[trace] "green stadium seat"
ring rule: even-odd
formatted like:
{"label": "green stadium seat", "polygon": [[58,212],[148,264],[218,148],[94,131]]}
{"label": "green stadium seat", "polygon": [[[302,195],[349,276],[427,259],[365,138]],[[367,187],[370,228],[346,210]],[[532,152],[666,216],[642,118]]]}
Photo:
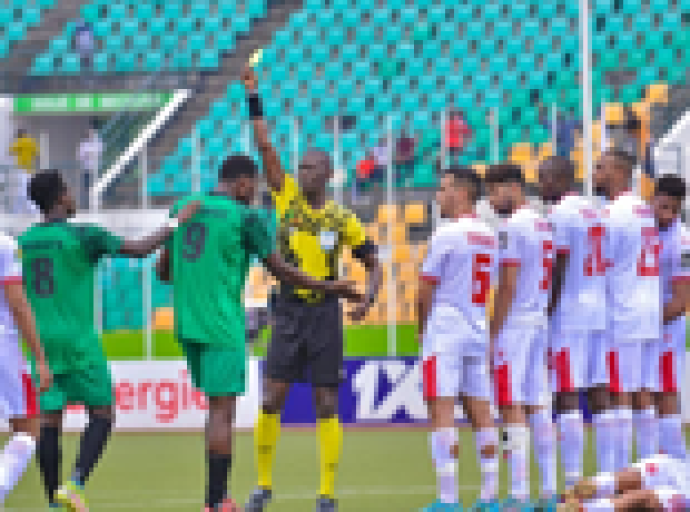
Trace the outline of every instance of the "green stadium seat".
{"label": "green stadium seat", "polygon": [[499,54],[489,61],[489,68],[492,72],[497,73],[502,73],[506,71],[508,67],[508,62],[507,57],[503,54]]}
{"label": "green stadium seat", "polygon": [[341,46],[345,41],[345,35],[342,26],[333,26],[328,30],[327,35],[327,43],[332,46]]}
{"label": "green stadium seat", "polygon": [[382,80],[374,76],[367,76],[364,85],[364,95],[374,96],[379,94],[382,90]]}
{"label": "green stadium seat", "polygon": [[412,38],[414,42],[422,43],[431,39],[432,30],[430,24],[425,22],[418,22],[414,27]]}
{"label": "green stadium seat", "polygon": [[446,57],[438,57],[435,62],[435,72],[437,76],[445,76],[451,73],[452,69],[452,63],[450,58]]}
{"label": "green stadium seat", "polygon": [[662,48],[657,51],[655,62],[656,66],[661,67],[669,68],[673,66],[675,61],[673,48]]}
{"label": "green stadium seat", "polygon": [[527,19],[522,23],[521,33],[522,37],[533,37],[533,38],[538,36],[540,31],[539,20],[535,19]]}
{"label": "green stadium seat", "polygon": [[[34,63],[32,71],[32,75],[37,76],[50,76],[54,70],[53,66],[54,62],[53,55],[51,54],[45,54],[37,57]],[[0,57],[2,54],[0,49],[0,51]]]}
{"label": "green stadium seat", "polygon": [[154,13],[154,7],[152,3],[146,2],[141,2],[136,7],[137,12],[137,16],[140,21],[148,22],[153,19]]}
{"label": "green stadium seat", "polygon": [[424,75],[419,80],[419,90],[425,94],[429,94],[438,89],[436,75]]}
{"label": "green stadium seat", "polygon": [[369,61],[365,60],[361,60],[354,63],[353,74],[356,79],[363,79],[367,77],[371,74],[371,67]]}
{"label": "green stadium seat", "polygon": [[467,24],[466,33],[466,39],[480,41],[485,37],[485,28],[484,24],[480,21],[475,20]]}
{"label": "green stadium seat", "polygon": [[[166,32],[167,25],[168,21],[167,18],[157,18],[159,17],[151,19],[149,27],[150,27],[150,31],[152,36],[163,36]],[[109,20],[102,20],[108,22],[109,24]]]}
{"label": "green stadium seat", "polygon": [[426,71],[426,61],[421,58],[413,58],[405,63],[406,67],[406,75],[413,77],[420,77],[424,75]]}
{"label": "green stadium seat", "polygon": [[443,5],[434,5],[429,8],[428,19],[430,23],[438,24],[446,21],[446,7]]}
{"label": "green stadium seat", "polygon": [[217,69],[219,66],[219,56],[217,50],[208,48],[201,51],[199,59],[199,68],[207,70]]}
{"label": "green stadium seat", "polygon": [[500,15],[500,5],[496,3],[484,3],[484,9],[482,15],[483,19],[490,21],[494,21],[498,19]]}
{"label": "green stadium seat", "polygon": [[124,4],[119,4],[116,3],[108,5],[109,17],[114,21],[125,19],[127,6]]}
{"label": "green stadium seat", "polygon": [[341,49],[341,60],[344,62],[354,63],[358,59],[359,47],[354,44],[344,44]]}
{"label": "green stadium seat", "polygon": [[494,39],[486,38],[481,41],[480,46],[480,54],[485,57],[490,57],[494,55],[496,51],[496,42]]}
{"label": "green stadium seat", "polygon": [[429,60],[433,60],[437,58],[441,55],[441,45],[440,41],[430,40],[425,43],[422,48],[422,58]]}
{"label": "green stadium seat", "polygon": [[483,91],[487,89],[491,86],[491,75],[484,73],[480,73],[474,76],[473,85],[473,89],[476,91]]}
{"label": "green stadium seat", "polygon": [[24,9],[23,18],[23,22],[27,24],[27,26],[36,26],[40,24],[41,20],[41,10],[35,7],[28,7]]}
{"label": "green stadium seat", "polygon": [[136,67],[136,57],[134,53],[130,52],[122,51],[117,51],[119,52],[114,52],[117,58],[115,66],[116,71],[119,72],[128,73],[134,71]]}
{"label": "green stadium seat", "polygon": [[106,73],[110,71],[109,64],[109,54],[106,52],[95,52],[93,64],[96,73],[102,74]]}
{"label": "green stadium seat", "polygon": [[166,33],[160,37],[160,47],[164,52],[169,53],[175,50],[179,47],[179,40],[177,34],[173,33]]}
{"label": "green stadium seat", "polygon": [[134,19],[124,19],[120,24],[120,34],[124,37],[132,37],[139,32],[139,25],[138,20]]}
{"label": "green stadium seat", "polygon": [[295,46],[287,49],[286,55],[285,62],[290,65],[294,66],[304,61],[304,57],[303,52],[301,46]]}
{"label": "green stadium seat", "polygon": [[80,73],[80,59],[79,55],[72,53],[67,53],[62,56],[62,62],[61,73],[69,75],[75,75]]}
{"label": "green stadium seat", "polygon": [[220,32],[222,28],[222,21],[219,17],[215,16],[211,16],[204,19],[204,29],[207,34],[215,34]]}
{"label": "green stadium seat", "polygon": [[181,17],[176,20],[176,26],[175,30],[181,35],[186,35],[190,34],[194,30],[195,20],[190,17]]}
{"label": "green stadium seat", "polygon": [[539,18],[545,19],[551,21],[555,18],[557,9],[554,2],[547,1],[539,2],[538,9],[538,14]]}
{"label": "green stadium seat", "polygon": [[653,67],[649,66],[641,68],[638,72],[638,84],[643,85],[647,85],[656,82],[658,78],[658,69]]}
{"label": "green stadium seat", "polygon": [[308,116],[311,112],[311,98],[296,98],[294,104],[294,114],[298,116]]}
{"label": "green stadium seat", "polygon": [[132,42],[133,49],[138,52],[145,52],[151,48],[152,42],[151,34],[144,32],[135,35]]}
{"label": "green stadium seat", "polygon": [[644,35],[645,39],[646,45],[648,49],[656,49],[663,48],[664,44],[663,39],[664,33],[657,31],[652,31]]}
{"label": "green stadium seat", "polygon": [[539,36],[535,38],[534,43],[534,52],[538,54],[545,54],[551,51],[553,47],[552,39],[550,35],[544,36]]}
{"label": "green stadium seat", "polygon": [[21,41],[25,36],[27,26],[22,22],[13,22],[8,25],[6,33],[6,37],[8,41],[12,42]]}
{"label": "green stadium seat", "polygon": [[437,37],[439,40],[454,43],[458,40],[457,36],[456,25],[452,22],[445,22],[440,24],[437,30]]}
{"label": "green stadium seat", "polygon": [[153,72],[157,71],[161,69],[163,65],[163,57],[161,53],[157,51],[150,50],[146,53],[145,57],[144,66],[145,70],[149,72]]}

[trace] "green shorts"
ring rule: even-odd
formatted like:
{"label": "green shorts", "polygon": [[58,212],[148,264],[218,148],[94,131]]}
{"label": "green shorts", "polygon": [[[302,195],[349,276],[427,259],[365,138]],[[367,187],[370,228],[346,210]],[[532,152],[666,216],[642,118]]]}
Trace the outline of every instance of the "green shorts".
{"label": "green shorts", "polygon": [[207,343],[190,340],[178,340],[186,356],[188,368],[193,383],[196,388],[202,391],[208,396],[228,396],[244,394],[246,387],[246,352],[244,346],[240,348],[216,343]]}
{"label": "green shorts", "polygon": [[113,403],[113,384],[108,362],[104,361],[94,362],[82,368],[76,369],[69,373],[61,373],[53,375],[53,384],[48,390],[41,394],[40,405],[42,412],[58,412],[63,410],[67,404],[81,404],[89,408],[110,407]]}

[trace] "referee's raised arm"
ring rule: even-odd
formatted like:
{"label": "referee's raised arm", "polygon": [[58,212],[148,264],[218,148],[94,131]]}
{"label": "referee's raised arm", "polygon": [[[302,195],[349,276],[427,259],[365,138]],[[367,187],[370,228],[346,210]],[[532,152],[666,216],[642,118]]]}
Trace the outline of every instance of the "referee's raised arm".
{"label": "referee's raised arm", "polygon": [[268,128],[263,118],[263,109],[261,99],[258,94],[257,87],[258,82],[256,74],[254,70],[251,66],[247,65],[243,71],[242,78],[245,87],[249,113],[253,125],[256,142],[263,161],[263,165],[266,172],[266,178],[270,188],[276,192],[281,192],[284,182],[285,172],[283,168],[278,154],[271,142],[269,137]]}

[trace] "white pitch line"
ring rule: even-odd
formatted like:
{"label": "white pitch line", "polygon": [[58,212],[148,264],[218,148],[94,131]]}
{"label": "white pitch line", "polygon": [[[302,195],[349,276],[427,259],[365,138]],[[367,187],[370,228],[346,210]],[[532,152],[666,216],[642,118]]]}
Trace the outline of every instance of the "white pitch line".
{"label": "white pitch line", "polygon": [[[149,493],[139,492],[141,496],[161,496],[151,501],[144,499],[139,502],[96,502],[92,503],[99,509],[110,509],[114,510],[141,507],[149,509],[167,509],[174,506],[201,505],[199,498],[162,498],[166,495],[161,492],[153,492]],[[339,499],[346,499],[359,496],[385,496],[404,495],[409,496],[435,493],[435,486],[413,486],[402,488],[375,488],[347,489],[339,490],[337,494]],[[294,501],[305,501],[315,499],[316,495],[314,491],[305,492],[277,494],[273,502]],[[45,512],[45,508],[14,507],[5,509],[6,512]],[[460,485],[459,490],[463,491],[480,489],[476,486]],[[124,496],[131,497],[131,494],[122,492]]]}

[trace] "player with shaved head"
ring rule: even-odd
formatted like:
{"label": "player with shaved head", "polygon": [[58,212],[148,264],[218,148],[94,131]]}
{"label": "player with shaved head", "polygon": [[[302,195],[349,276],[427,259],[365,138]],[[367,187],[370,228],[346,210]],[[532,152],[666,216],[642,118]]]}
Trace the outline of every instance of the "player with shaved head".
{"label": "player with shaved head", "polygon": [[[343,375],[343,338],[342,313],[338,299],[335,295],[315,292],[282,283],[275,302],[272,339],[268,350],[263,388],[264,394],[255,434],[258,474],[258,485],[245,506],[247,512],[264,511],[272,497],[272,467],[280,426],[280,417],[290,386],[297,382],[308,382],[312,385],[320,450],[321,482],[316,505],[317,512],[331,512],[337,509],[334,491],[334,483],[341,450],[342,430],[337,413],[338,388]],[[360,222],[352,212],[328,198],[327,186],[333,175],[331,158],[324,151],[310,150],[304,155],[299,168],[300,183],[283,169],[279,156],[272,144],[263,117],[261,100],[257,92],[257,79],[252,67],[246,67],[243,78],[256,141],[279,218],[278,245],[285,260],[316,279],[337,279],[340,258],[345,247],[349,247],[354,257],[363,263],[367,271],[367,288],[364,300],[355,306],[350,316],[355,322],[363,319],[374,301],[382,279],[376,246],[368,239]]]}

